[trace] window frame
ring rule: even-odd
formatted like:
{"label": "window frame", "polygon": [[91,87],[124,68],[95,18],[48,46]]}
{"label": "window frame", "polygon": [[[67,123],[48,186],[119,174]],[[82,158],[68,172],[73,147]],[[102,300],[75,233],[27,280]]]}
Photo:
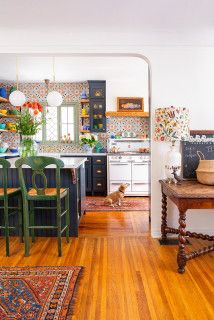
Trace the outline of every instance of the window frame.
{"label": "window frame", "polygon": [[[46,121],[42,126],[42,139],[40,142],[40,143],[45,144],[49,144],[53,145],[54,144],[58,144],[62,142],[60,141],[61,135],[62,126],[61,119],[61,108],[64,107],[69,107],[69,106],[73,107],[74,113],[74,140],[70,143],[77,143],[79,140],[79,123],[80,119],[79,114],[79,104],[76,102],[72,102],[68,103],[64,103],[57,107],[57,117],[58,121],[57,123],[58,135],[57,140],[53,141],[51,141],[47,140],[46,127]],[[45,121],[47,114],[47,105],[44,105],[44,111],[42,117]]]}

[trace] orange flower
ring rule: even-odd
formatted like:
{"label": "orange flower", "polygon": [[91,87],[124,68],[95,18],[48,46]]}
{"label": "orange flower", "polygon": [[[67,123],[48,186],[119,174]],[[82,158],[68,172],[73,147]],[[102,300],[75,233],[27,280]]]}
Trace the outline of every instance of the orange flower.
{"label": "orange flower", "polygon": [[38,115],[39,114],[39,110],[37,109],[34,110],[34,115]]}

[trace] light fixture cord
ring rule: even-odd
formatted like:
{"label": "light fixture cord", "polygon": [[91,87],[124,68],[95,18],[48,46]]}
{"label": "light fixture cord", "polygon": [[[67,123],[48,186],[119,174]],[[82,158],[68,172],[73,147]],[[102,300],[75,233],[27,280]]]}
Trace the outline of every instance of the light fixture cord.
{"label": "light fixture cord", "polygon": [[53,57],[53,82],[55,82],[55,57]]}
{"label": "light fixture cord", "polygon": [[16,55],[16,87],[18,91],[19,85],[19,67],[18,62],[18,58]]}

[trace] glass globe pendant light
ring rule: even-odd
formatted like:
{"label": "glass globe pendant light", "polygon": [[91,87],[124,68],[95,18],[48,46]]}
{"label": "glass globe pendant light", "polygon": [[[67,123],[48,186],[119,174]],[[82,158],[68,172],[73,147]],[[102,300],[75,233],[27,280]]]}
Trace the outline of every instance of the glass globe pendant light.
{"label": "glass globe pendant light", "polygon": [[11,104],[12,105],[16,107],[22,107],[25,102],[26,102],[26,98],[24,94],[19,89],[19,81],[18,58],[16,58],[16,90],[12,91],[10,95],[9,96],[9,101]]}
{"label": "glass globe pendant light", "polygon": [[[48,106],[53,107],[57,107],[61,105],[63,101],[63,98],[61,94],[57,91],[53,90],[54,91],[49,92],[46,99],[47,99]],[[53,83],[55,83],[55,58],[53,58]]]}

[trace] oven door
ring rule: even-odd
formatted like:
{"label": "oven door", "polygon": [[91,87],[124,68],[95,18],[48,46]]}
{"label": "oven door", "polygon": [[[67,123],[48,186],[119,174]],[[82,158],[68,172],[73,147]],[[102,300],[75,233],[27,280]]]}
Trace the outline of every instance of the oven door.
{"label": "oven door", "polygon": [[147,163],[132,163],[132,180],[135,181],[139,181],[148,183],[149,181],[149,164]]}
{"label": "oven door", "polygon": [[110,181],[115,180],[120,181],[122,182],[127,180],[131,180],[131,163],[125,162],[119,163],[121,162],[115,162],[113,163],[109,163],[109,177]]}

